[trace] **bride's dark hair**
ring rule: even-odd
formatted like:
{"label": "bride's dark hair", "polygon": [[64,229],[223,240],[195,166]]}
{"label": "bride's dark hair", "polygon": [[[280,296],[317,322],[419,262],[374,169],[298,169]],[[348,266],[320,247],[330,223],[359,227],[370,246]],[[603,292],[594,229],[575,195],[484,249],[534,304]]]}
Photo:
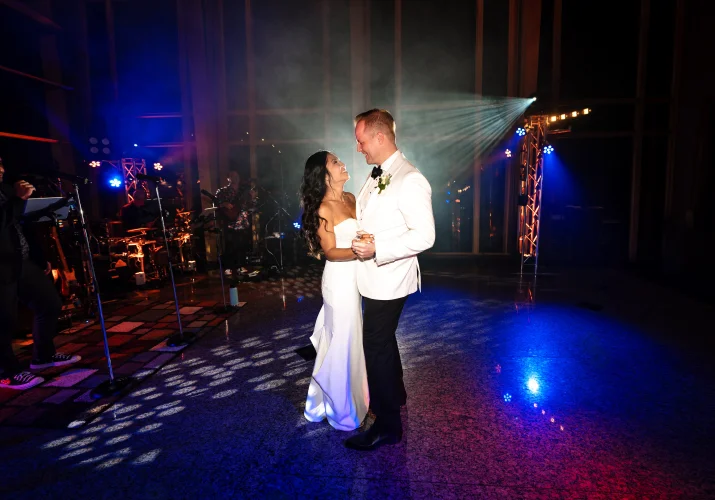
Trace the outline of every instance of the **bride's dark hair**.
{"label": "bride's dark hair", "polygon": [[327,190],[326,179],[328,173],[326,165],[329,151],[318,151],[309,157],[306,162],[300,190],[302,214],[301,235],[306,241],[310,255],[319,259],[322,253],[318,231],[320,224],[328,221],[319,215],[318,211]]}

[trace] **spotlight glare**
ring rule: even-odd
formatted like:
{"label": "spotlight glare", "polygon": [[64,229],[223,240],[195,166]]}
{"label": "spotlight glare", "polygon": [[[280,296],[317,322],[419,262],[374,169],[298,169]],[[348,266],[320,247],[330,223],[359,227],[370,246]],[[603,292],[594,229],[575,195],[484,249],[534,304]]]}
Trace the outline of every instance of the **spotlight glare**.
{"label": "spotlight glare", "polygon": [[161,171],[163,167],[161,163],[157,162],[158,163],[154,163],[154,169],[158,171]]}
{"label": "spotlight glare", "polygon": [[112,178],[109,182],[110,186],[114,188],[118,188],[120,187],[122,183],[120,179],[118,178]]}
{"label": "spotlight glare", "polygon": [[553,116],[551,116],[550,121],[553,122],[557,121],[558,117],[555,115]]}
{"label": "spotlight glare", "polygon": [[92,161],[89,163],[90,167],[95,168],[100,167],[101,163],[98,161]]}
{"label": "spotlight glare", "polygon": [[526,133],[525,129],[521,127],[518,127],[516,131],[517,135],[521,137],[525,135]]}
{"label": "spotlight glare", "polygon": [[539,389],[539,384],[536,378],[532,377],[527,381],[527,386],[530,392],[535,393],[537,393]]}
{"label": "spotlight glare", "polygon": [[511,158],[512,154],[512,152],[508,149],[506,149],[505,154],[507,158]]}
{"label": "spotlight glare", "polygon": [[549,145],[547,145],[543,148],[543,152],[547,154],[551,154],[554,150],[553,146]]}
{"label": "spotlight glare", "polygon": [[571,114],[572,117],[577,117],[578,115],[578,111],[573,111]]}
{"label": "spotlight glare", "polygon": [[294,228],[299,229],[301,228],[301,224],[297,222],[294,222],[293,224]]}
{"label": "spotlight glare", "polygon": [[136,143],[133,144],[134,147],[138,147],[138,144]]}
{"label": "spotlight glare", "polygon": [[589,114],[591,110],[589,108],[585,108],[583,111],[584,116]]}
{"label": "spotlight glare", "polygon": [[564,120],[565,118],[566,120],[566,114],[561,114],[560,117],[560,119]]}

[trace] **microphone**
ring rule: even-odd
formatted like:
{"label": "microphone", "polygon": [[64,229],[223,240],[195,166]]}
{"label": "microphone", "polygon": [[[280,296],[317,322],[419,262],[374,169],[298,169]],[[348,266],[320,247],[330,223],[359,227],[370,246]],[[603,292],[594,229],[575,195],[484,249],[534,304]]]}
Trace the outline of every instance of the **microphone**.
{"label": "microphone", "polygon": [[155,182],[159,183],[163,182],[164,179],[162,177],[149,175],[145,174],[138,173],[134,176],[139,180],[143,180]]}
{"label": "microphone", "polygon": [[219,204],[220,203],[217,197],[212,194],[206,190],[201,188],[200,193],[212,200],[215,204]]}
{"label": "microphone", "polygon": [[74,183],[81,184],[91,184],[91,181],[87,177],[81,176],[74,174],[65,173],[57,170],[48,170],[46,176],[51,177],[57,177],[68,180]]}

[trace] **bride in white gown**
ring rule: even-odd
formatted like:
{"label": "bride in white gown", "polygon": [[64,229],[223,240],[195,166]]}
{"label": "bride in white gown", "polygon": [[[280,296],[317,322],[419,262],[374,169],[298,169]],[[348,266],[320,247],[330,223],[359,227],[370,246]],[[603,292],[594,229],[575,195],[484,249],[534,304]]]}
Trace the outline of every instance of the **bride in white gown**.
{"label": "bride in white gown", "polygon": [[317,319],[311,341],[317,353],[304,413],[305,418],[312,422],[319,422],[326,418],[333,428],[348,431],[359,427],[368,411],[369,397],[362,338],[363,331],[361,301],[356,279],[357,263],[355,254],[351,251],[351,243],[359,228],[355,215],[355,196],[342,190],[349,177],[344,163],[331,153],[320,150],[307,160],[301,188],[301,204],[303,208],[302,233],[313,256],[326,259],[322,280],[323,305]]}

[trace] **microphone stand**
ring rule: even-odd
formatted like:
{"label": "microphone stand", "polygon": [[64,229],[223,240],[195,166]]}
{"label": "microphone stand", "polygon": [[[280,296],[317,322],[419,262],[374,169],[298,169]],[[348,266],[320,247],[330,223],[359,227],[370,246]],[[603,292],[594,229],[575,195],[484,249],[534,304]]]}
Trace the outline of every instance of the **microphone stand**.
{"label": "microphone stand", "polygon": [[[280,259],[275,258],[279,268],[279,273],[282,275],[284,271],[283,252],[282,242],[284,235],[282,231],[282,217],[284,213],[289,217],[291,216],[287,211],[275,198],[269,191],[262,187],[259,187],[277,207],[276,213],[266,223],[265,230],[266,236],[268,233],[268,226],[274,219],[278,218],[278,231],[279,249]],[[266,244],[266,250],[273,255],[268,249]]]}
{"label": "microphone stand", "polygon": [[161,203],[161,199],[159,191],[159,183],[155,181],[155,190],[160,213],[164,241],[167,252],[168,265],[170,278],[172,285],[176,315],[179,329],[179,333],[172,335],[167,338],[166,345],[172,347],[186,345],[196,339],[196,334],[189,332],[184,333],[181,317],[180,309],[173,270],[171,255],[166,229],[164,212]]}
{"label": "microphone stand", "polygon": [[79,213],[84,242],[86,246],[88,265],[93,285],[103,338],[105,357],[107,361],[109,376],[109,380],[103,382],[93,389],[90,394],[92,398],[98,399],[119,394],[119,393],[136,380],[131,377],[127,377],[115,378],[108,344],[108,340],[101,299],[99,284],[96,273],[91,250],[87,227],[85,219],[79,191],[78,180],[73,180],[74,194],[74,198],[77,204],[77,208]]}
{"label": "microphone stand", "polygon": [[223,303],[223,306],[217,306],[214,311],[218,313],[223,313],[231,311],[234,309],[231,305],[226,303],[224,273],[223,265],[222,261],[223,257],[222,250],[222,246],[224,242],[223,237],[223,231],[219,224],[217,216],[218,208],[216,204],[217,198],[210,193],[202,191],[202,193],[210,199],[212,203],[214,228],[207,231],[217,233],[217,257],[219,265],[219,273],[220,277]]}

